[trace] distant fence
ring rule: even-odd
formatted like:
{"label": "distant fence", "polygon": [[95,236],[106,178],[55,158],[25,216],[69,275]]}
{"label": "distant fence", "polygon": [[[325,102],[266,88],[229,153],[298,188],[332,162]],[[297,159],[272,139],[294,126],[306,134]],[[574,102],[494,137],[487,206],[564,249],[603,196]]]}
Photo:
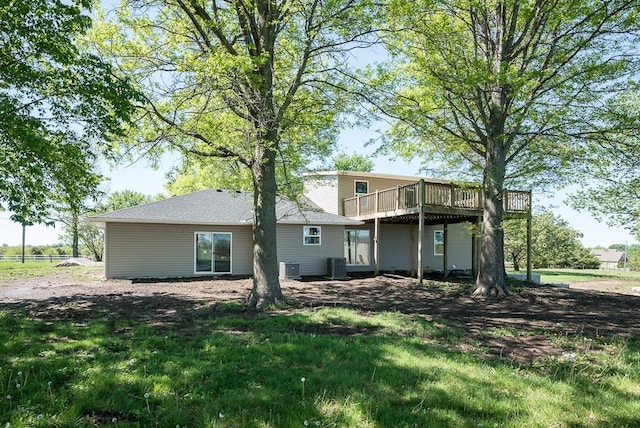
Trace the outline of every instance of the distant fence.
{"label": "distant fence", "polygon": [[[52,263],[62,261],[72,258],[74,257],[70,255],[25,255],[25,261],[48,261]],[[0,255],[0,262],[5,261],[22,261],[22,255]],[[90,259],[90,257],[81,254],[78,258],[83,258]]]}

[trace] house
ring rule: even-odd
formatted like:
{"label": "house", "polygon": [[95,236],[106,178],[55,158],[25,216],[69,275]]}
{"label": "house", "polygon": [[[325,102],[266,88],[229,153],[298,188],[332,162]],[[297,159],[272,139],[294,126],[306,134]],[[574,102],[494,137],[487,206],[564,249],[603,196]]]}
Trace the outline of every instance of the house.
{"label": "house", "polygon": [[[407,271],[416,274],[421,281],[423,272],[436,271],[445,273],[462,270],[476,273],[479,262],[479,240],[473,231],[480,229],[483,205],[481,186],[433,179],[419,179],[415,177],[385,174],[343,171],[313,172],[304,176],[304,195],[327,212],[362,221],[363,225],[345,227],[345,257],[347,261],[347,271]],[[506,218],[528,218],[529,243],[531,231],[531,192],[506,190],[503,195],[503,207]],[[531,262],[528,266],[529,279],[531,274]]]}
{"label": "house", "polygon": [[[232,275],[249,275],[253,274],[252,211],[253,198],[250,192],[210,189],[94,216],[88,219],[105,227],[105,276],[109,278],[175,277],[186,277],[227,274]],[[327,258],[343,256],[343,251],[344,227],[360,226],[361,221],[325,212],[312,205],[304,211],[288,200],[280,198],[277,202],[278,261],[295,261],[299,263],[300,275],[326,275]]]}
{"label": "house", "polygon": [[[395,271],[410,272],[422,280],[423,272],[477,271],[479,256],[479,240],[472,230],[478,230],[482,215],[482,193],[480,187],[454,182],[385,174],[341,171],[327,171],[304,175],[304,194],[310,205],[303,209],[281,197],[277,203],[277,259],[280,264],[296,263],[301,276],[327,275],[331,259],[346,262],[345,272],[366,272]],[[179,277],[222,274],[249,275],[253,273],[252,226],[252,194],[248,192],[210,189],[91,217],[90,221],[105,225],[105,276],[110,277]],[[507,190],[503,195],[505,216],[527,218],[530,226],[531,193]]]}
{"label": "house", "polygon": [[600,269],[605,270],[612,270],[620,268],[624,266],[626,259],[625,252],[613,249],[607,249],[597,248],[590,251],[599,260],[600,264]]}

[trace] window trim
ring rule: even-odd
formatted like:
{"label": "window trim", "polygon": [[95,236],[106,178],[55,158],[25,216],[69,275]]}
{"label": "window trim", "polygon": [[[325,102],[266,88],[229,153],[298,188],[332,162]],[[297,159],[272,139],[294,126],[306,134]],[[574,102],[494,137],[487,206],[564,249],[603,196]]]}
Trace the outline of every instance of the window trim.
{"label": "window trim", "polygon": [[[444,256],[444,252],[445,250],[444,246],[445,242],[445,235],[444,237],[445,231],[442,229],[435,229],[433,235],[433,255],[436,256]],[[438,244],[442,245],[442,252],[440,253],[436,251],[437,246]],[[442,240],[440,241],[436,239],[436,234],[441,234],[442,238]]]}
{"label": "window trim", "polygon": [[[194,250],[193,259],[193,267],[194,275],[229,275],[233,274],[233,233],[224,231],[208,231],[196,230],[193,235],[193,246]],[[212,257],[211,263],[212,270],[208,271],[198,271],[197,268],[197,238],[198,234],[207,234],[211,236],[212,246],[214,243],[213,235],[217,234],[229,236],[229,271],[225,272],[215,272],[215,257]],[[212,248],[212,256],[215,254]]]}
{"label": "window trim", "polygon": [[[322,233],[321,226],[305,225],[303,227],[302,242],[303,246],[321,246],[322,242]],[[318,237],[318,242],[316,243],[307,242],[307,238],[315,238]],[[318,233],[314,235],[311,234],[311,229],[316,229]]]}
{"label": "window trim", "polygon": [[[367,180],[354,180],[354,195],[356,196],[361,195],[365,195],[369,193],[369,181]],[[358,183],[366,183],[367,190],[363,193],[364,192],[359,192],[357,191],[358,187]]]}

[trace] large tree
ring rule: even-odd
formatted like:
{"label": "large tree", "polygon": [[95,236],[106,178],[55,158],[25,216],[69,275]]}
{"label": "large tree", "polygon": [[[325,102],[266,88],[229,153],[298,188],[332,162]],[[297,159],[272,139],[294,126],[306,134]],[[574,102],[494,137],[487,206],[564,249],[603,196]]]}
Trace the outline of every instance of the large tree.
{"label": "large tree", "polygon": [[[179,166],[170,171],[166,187],[170,194],[175,195],[193,192],[204,189],[212,188],[252,190],[252,180],[250,171],[240,164],[223,159],[208,159],[188,157],[183,159]],[[372,171],[374,163],[369,157],[356,153],[349,154],[340,152],[330,158],[327,163],[323,163],[320,168],[330,170],[341,170],[367,172]],[[276,180],[281,184],[286,182],[288,192],[295,199],[300,197],[302,190],[302,172],[309,172],[308,165],[299,165],[295,168],[289,164],[287,169],[277,164],[276,173]]]}
{"label": "large tree", "polygon": [[343,70],[348,67],[351,51],[368,44],[371,32],[363,12],[368,5],[367,0],[211,0],[133,0],[122,2],[112,20],[109,15],[93,37],[104,52],[108,51],[119,63],[122,72],[139,82],[147,101],[139,106],[143,116],[131,139],[144,144],[144,150],[163,148],[178,150],[186,156],[227,160],[248,168],[251,174],[254,209],[253,227],[254,257],[253,288],[248,300],[249,306],[258,307],[284,302],[278,278],[275,212],[276,192],[286,193],[286,186],[278,187],[276,168],[293,172],[313,156],[325,154],[336,137],[335,116],[349,106],[348,98],[335,89],[345,86]]}
{"label": "large tree", "polygon": [[252,190],[252,177],[250,171],[242,165],[225,160],[194,158],[184,158],[180,165],[172,170],[168,175],[168,180],[166,187],[171,195],[179,195],[211,188],[243,190]]}
{"label": "large tree", "polygon": [[384,110],[401,119],[393,128],[391,147],[402,153],[446,163],[448,170],[471,171],[482,179],[484,208],[482,224],[480,266],[475,293],[497,295],[506,293],[503,264],[504,258],[502,226],[504,183],[537,185],[555,180],[588,150],[591,138],[606,135],[613,139],[618,128],[635,124],[604,114],[609,100],[635,83],[638,69],[635,55],[638,38],[640,4],[635,0],[588,1],[580,0],[424,0],[414,1],[396,0],[390,2],[388,17],[391,26],[382,36],[398,63],[393,79],[404,84]]}
{"label": "large tree", "polygon": [[92,1],[35,0],[31,1],[10,0],[0,5],[0,208],[13,211],[12,219],[25,225],[45,220],[48,214],[49,201],[60,185],[70,187],[75,179],[93,174],[86,157],[94,152],[93,143],[106,141],[120,130],[133,111],[133,107],[128,101],[136,96],[132,89],[126,82],[115,79],[108,64],[79,48],[79,41],[92,24],[87,12]]}

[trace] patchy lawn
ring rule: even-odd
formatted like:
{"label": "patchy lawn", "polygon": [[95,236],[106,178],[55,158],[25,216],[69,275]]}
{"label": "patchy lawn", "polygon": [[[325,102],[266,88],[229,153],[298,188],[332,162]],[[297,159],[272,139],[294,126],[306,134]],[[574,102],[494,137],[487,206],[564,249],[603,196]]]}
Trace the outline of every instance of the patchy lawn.
{"label": "patchy lawn", "polygon": [[390,426],[636,426],[640,424],[640,327],[636,324],[640,297],[599,291],[520,286],[504,300],[471,299],[469,283],[427,282],[422,287],[409,278],[386,276],[340,281],[281,281],[289,307],[262,312],[247,311],[242,305],[252,283],[247,279],[140,282],[98,279],[94,270],[63,272],[50,276],[0,280],[0,422],[10,422],[12,426]]}

